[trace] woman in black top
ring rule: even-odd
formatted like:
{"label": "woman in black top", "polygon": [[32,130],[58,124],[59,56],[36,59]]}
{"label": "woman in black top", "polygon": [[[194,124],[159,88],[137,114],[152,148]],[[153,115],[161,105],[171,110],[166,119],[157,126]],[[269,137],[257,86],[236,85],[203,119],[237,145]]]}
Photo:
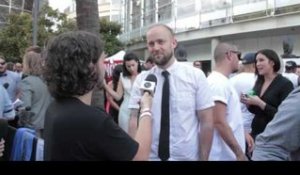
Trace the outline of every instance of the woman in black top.
{"label": "woman in black top", "polygon": [[242,95],[241,100],[244,103],[248,106],[249,111],[255,114],[254,118],[251,125],[252,129],[251,134],[254,139],[259,134],[263,132],[267,124],[272,120],[274,116],[277,111],[278,107],[281,103],[288,95],[293,89],[293,84],[287,79],[280,74],[278,72],[280,68],[280,59],[274,50],[265,49],[257,52],[256,55],[256,69],[257,79],[253,89],[255,94],[252,96],[248,96]]}

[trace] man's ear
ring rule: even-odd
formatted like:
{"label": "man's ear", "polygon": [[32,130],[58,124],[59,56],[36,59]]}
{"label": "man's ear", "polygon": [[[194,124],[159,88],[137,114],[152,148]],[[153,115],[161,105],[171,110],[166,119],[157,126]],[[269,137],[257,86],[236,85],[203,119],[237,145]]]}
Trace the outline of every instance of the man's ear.
{"label": "man's ear", "polygon": [[178,43],[176,38],[174,37],[173,36],[172,46],[173,44],[173,49],[175,49],[176,48]]}

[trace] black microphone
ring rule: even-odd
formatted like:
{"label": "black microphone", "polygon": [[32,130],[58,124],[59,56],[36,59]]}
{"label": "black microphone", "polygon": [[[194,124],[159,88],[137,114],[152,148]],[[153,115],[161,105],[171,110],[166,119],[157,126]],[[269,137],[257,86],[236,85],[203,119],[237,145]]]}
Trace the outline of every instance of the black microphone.
{"label": "black microphone", "polygon": [[142,83],[141,87],[140,88],[143,92],[143,93],[147,92],[151,94],[152,95],[154,94],[156,85],[157,83],[157,79],[155,75],[153,74],[149,74],[146,78]]}

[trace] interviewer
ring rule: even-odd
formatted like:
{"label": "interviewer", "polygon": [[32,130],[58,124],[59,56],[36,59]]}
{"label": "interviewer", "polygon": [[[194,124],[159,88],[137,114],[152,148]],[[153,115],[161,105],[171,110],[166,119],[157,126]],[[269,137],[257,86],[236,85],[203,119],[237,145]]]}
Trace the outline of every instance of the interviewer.
{"label": "interviewer", "polygon": [[45,161],[79,161],[114,160],[147,160],[149,155],[152,135],[152,122],[151,113],[146,109],[151,109],[152,97],[146,93],[141,100],[142,112],[139,122],[139,127],[135,139],[133,139],[114,122],[110,116],[102,110],[91,106],[91,100],[92,92],[97,83],[103,81],[105,67],[104,62],[103,44],[97,36],[87,32],[79,31],[64,33],[54,38],[47,47],[45,67],[46,70],[44,76],[50,92],[55,100],[49,107],[46,114],[45,123]]}

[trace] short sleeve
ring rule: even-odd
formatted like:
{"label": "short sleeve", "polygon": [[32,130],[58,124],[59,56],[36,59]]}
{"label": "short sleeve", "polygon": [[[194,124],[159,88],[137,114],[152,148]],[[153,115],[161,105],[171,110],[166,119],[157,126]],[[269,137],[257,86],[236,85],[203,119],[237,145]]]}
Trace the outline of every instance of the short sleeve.
{"label": "short sleeve", "polygon": [[99,146],[101,147],[108,160],[119,161],[128,161],[133,160],[137,152],[139,147],[138,143],[134,140],[112,120],[112,118],[108,116],[105,120],[101,132],[103,134],[103,138],[98,141]]}
{"label": "short sleeve", "polygon": [[196,81],[194,82],[198,82],[197,84],[196,99],[197,97],[196,104],[196,108],[197,110],[201,110],[214,106],[214,102],[212,96],[211,88],[210,88],[204,73],[202,72],[204,71],[199,70],[199,74],[197,71],[196,77]]}
{"label": "short sleeve", "polygon": [[139,109],[140,105],[139,104],[140,98],[141,100],[142,93],[140,89],[143,79],[145,79],[145,76],[148,74],[144,74],[147,72],[143,72],[139,74],[136,78],[132,87],[131,91],[131,95],[129,101],[128,108],[133,109]]}
{"label": "short sleeve", "polygon": [[228,88],[230,88],[228,80],[224,80],[224,78],[218,74],[215,73],[208,78],[209,83],[211,90],[213,94],[213,100],[215,101],[219,101],[227,105],[228,103],[228,101],[227,101],[230,91]]}

